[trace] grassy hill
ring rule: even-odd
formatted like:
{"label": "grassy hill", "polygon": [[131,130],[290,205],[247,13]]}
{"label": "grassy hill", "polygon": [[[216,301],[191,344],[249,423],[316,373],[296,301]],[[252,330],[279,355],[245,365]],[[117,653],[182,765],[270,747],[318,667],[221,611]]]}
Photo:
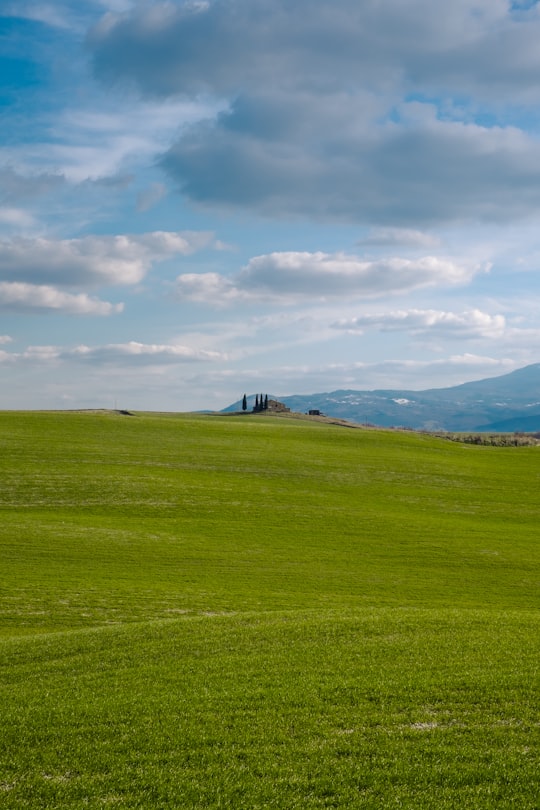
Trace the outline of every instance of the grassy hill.
{"label": "grassy hill", "polygon": [[538,550],[540,449],[477,447],[414,434],[360,430],[279,417],[82,413],[14,413],[0,413],[2,583],[0,591],[0,808],[359,808],[536,808],[538,767]]}

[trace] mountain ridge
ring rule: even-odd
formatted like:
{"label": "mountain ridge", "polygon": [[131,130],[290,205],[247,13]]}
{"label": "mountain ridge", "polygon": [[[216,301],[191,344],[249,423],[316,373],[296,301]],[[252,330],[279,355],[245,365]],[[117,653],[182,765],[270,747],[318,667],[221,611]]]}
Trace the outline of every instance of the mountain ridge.
{"label": "mountain ridge", "polygon": [[[278,397],[281,402],[295,412],[318,410],[326,415],[359,423],[367,423],[387,427],[405,427],[418,430],[475,431],[480,432],[498,431],[505,432],[522,431],[529,432],[540,431],[540,363],[535,363],[500,376],[463,383],[456,386],[415,391],[407,389],[375,389],[369,390],[347,389],[304,395],[293,395]],[[241,410],[242,400],[223,409],[223,413]],[[247,397],[249,411],[255,402],[255,394]]]}

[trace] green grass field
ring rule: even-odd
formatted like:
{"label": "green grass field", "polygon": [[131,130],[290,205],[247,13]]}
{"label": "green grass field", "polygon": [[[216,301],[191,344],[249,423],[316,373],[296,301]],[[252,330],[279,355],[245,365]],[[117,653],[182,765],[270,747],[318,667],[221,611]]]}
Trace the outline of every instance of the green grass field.
{"label": "green grass field", "polygon": [[312,421],[264,416],[143,415],[0,412],[0,571],[0,808],[231,808],[242,810],[305,808],[539,808],[540,804],[539,619],[540,447],[479,447],[411,433],[342,428]]}

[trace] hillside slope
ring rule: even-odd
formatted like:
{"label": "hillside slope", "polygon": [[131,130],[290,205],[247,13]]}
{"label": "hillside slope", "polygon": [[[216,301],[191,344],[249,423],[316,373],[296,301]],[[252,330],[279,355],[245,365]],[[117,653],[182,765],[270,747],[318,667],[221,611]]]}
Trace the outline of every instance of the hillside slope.
{"label": "hillside slope", "polygon": [[538,594],[540,498],[537,448],[479,447],[408,432],[354,429],[298,418],[247,416],[0,412],[0,551],[2,562],[0,601],[0,807],[10,810],[135,810],[264,810],[351,810],[411,808],[426,810],[532,810],[538,806]]}
{"label": "hillside slope", "polygon": [[3,587],[0,603],[5,626],[37,630],[169,617],[177,611],[209,612],[370,604],[429,606],[505,604],[509,608],[537,603],[530,565],[538,557],[537,528],[540,521],[537,448],[476,448],[422,435],[384,431],[348,430],[319,422],[252,416],[121,416],[117,414],[0,413],[0,472],[3,484],[0,493]]}

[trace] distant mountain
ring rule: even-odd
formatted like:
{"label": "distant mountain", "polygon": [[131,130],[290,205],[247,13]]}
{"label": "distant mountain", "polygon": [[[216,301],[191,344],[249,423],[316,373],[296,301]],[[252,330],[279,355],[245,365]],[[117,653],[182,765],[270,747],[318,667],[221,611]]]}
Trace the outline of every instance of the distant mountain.
{"label": "distant mountain", "polygon": [[[286,396],[278,398],[293,411],[300,412],[316,409],[329,416],[341,418],[360,423],[368,423],[386,427],[398,426],[421,430],[436,430],[489,432],[540,431],[540,362],[498,377],[485,379],[447,388],[412,391],[399,389],[362,391],[354,390],[341,390],[325,393]],[[241,400],[226,408],[223,412],[241,411]],[[252,408],[255,399],[255,395],[248,398],[248,409]]]}

